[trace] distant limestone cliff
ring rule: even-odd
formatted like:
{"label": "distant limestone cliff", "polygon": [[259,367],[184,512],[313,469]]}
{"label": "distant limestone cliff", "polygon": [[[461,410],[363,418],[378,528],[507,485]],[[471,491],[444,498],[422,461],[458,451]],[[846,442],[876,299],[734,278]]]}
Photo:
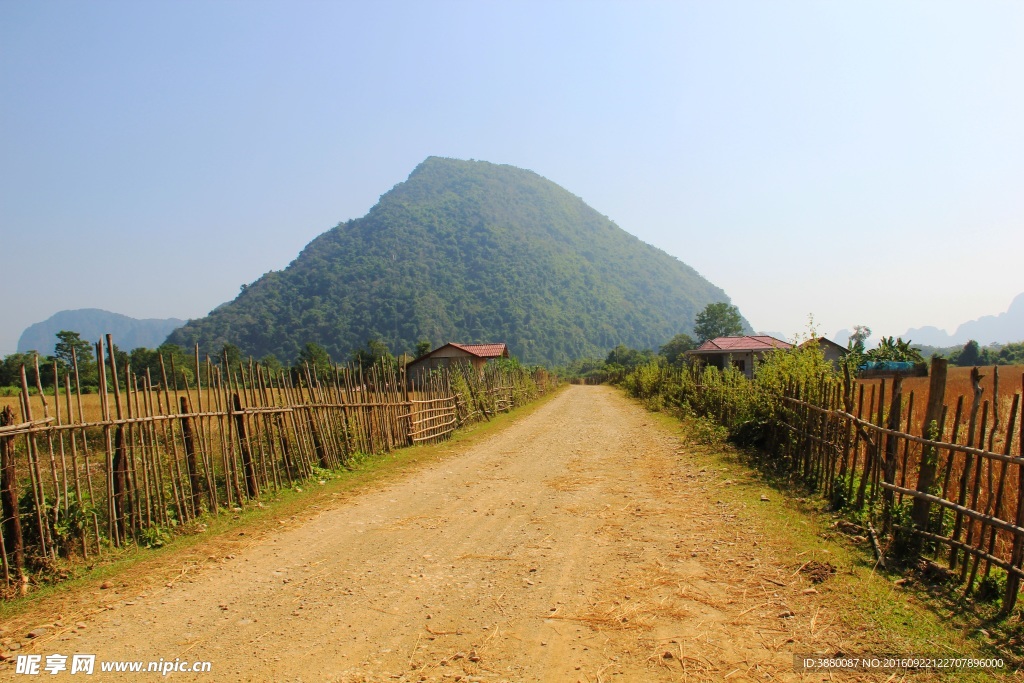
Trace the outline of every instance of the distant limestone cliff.
{"label": "distant limestone cliff", "polygon": [[984,346],[994,343],[1007,343],[1024,341],[1024,293],[1015,296],[1006,312],[995,315],[984,316],[961,324],[952,335],[943,330],[933,327],[914,328],[907,331],[903,338],[912,340],[917,343],[940,347],[961,345],[973,340]]}
{"label": "distant limestone cliff", "polygon": [[140,347],[154,348],[163,343],[169,333],[186,322],[177,318],[161,319],[138,319],[99,309],[77,309],[60,311],[46,320],[29,326],[22,334],[16,350],[21,353],[35,350],[44,355],[52,355],[57,340],[55,335],[62,330],[78,332],[82,339],[92,342],[99,340],[109,332],[120,349],[129,350]]}

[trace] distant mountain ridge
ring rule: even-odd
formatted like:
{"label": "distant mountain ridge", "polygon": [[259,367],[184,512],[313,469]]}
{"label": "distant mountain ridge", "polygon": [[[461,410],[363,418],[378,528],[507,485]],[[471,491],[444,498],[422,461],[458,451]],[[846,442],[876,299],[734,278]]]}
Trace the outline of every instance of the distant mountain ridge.
{"label": "distant mountain ridge", "polygon": [[284,362],[294,359],[307,341],[322,344],[335,360],[343,360],[373,337],[386,342],[394,352],[413,350],[417,342],[507,342],[512,354],[527,362],[562,363],[581,356],[602,355],[618,344],[655,349],[679,332],[692,332],[694,317],[709,303],[730,301],[724,292],[681,261],[627,233],[563,188],[531,171],[493,163],[429,157],[407,179],[383,195],[366,216],[345,222],[315,238],[284,271],[269,272],[247,287],[234,300],[172,333],[168,341],[213,350],[228,342],[257,357],[272,353]]}
{"label": "distant mountain ridge", "polygon": [[92,342],[98,341],[107,333],[112,334],[115,344],[124,351],[140,347],[154,348],[160,345],[173,330],[186,322],[178,318],[158,319],[138,319],[105,310],[89,308],[60,311],[44,321],[32,325],[25,329],[19,339],[16,351],[23,353],[34,350],[44,355],[52,355],[57,340],[55,335],[62,330],[78,332],[82,339]]}
{"label": "distant mountain ridge", "polygon": [[[977,341],[980,345],[1003,344],[1024,341],[1024,292],[1014,298],[1005,312],[994,315],[983,316],[975,320],[964,322],[951,334],[942,329],[932,326],[908,329],[901,337],[905,340],[910,340],[916,345],[941,348],[961,346],[971,340]],[[838,343],[845,345],[851,332],[847,329],[837,331],[832,339]]]}
{"label": "distant mountain ridge", "polygon": [[1024,340],[1024,292],[1014,298],[1006,312],[995,315],[990,315],[962,323],[952,335],[944,330],[930,326],[909,329],[903,336],[904,339],[910,339],[917,343],[933,346],[943,346],[962,345],[973,339],[981,344],[1018,342]]}

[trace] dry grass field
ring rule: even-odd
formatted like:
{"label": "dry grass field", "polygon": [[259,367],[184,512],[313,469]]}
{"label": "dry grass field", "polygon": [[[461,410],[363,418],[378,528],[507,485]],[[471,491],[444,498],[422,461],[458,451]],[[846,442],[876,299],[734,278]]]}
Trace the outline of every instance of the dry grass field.
{"label": "dry grass field", "polygon": [[[973,395],[969,367],[950,367],[948,371],[945,401],[948,411],[945,429],[944,440],[948,439],[951,435],[954,414],[959,396],[964,396],[964,423],[968,413]],[[1024,380],[1024,366],[998,366],[998,399],[1000,425],[1005,430],[1014,395],[1021,393]],[[906,425],[906,412],[909,406],[910,394],[914,393],[914,407],[909,430],[904,426],[903,430],[918,435],[922,434],[924,411],[928,393],[929,377],[916,377],[903,380],[903,399],[904,425]],[[983,395],[981,400],[992,402],[996,366],[981,367]],[[865,388],[865,411],[867,410],[871,387],[875,387],[876,395],[881,381],[877,379],[860,381]],[[996,434],[994,445],[1004,444],[1005,436],[1004,432]],[[886,404],[891,398],[891,380],[886,380]],[[1018,442],[1013,449],[1013,454],[1020,454],[1020,445]],[[962,426],[959,442],[963,442],[965,428]],[[993,416],[990,403],[989,425]]]}
{"label": "dry grass field", "polygon": [[[95,393],[81,395],[81,412],[80,414],[77,396],[71,395],[71,407],[74,413],[74,422],[100,422],[103,416],[102,395]],[[0,411],[5,406],[10,405],[18,418],[22,417],[19,396],[0,396]],[[177,414],[178,410],[174,408],[168,410],[166,400],[162,394],[157,398],[155,393],[154,404],[155,414]],[[32,419],[40,419],[44,414],[43,402],[38,395],[32,395],[31,400]],[[62,390],[59,396],[60,421],[65,424],[69,423],[67,397]],[[45,399],[50,416],[56,416],[57,405],[52,394],[46,394]],[[281,391],[267,389],[272,398],[271,403],[284,405],[285,400]],[[204,410],[213,401],[215,406],[216,398],[204,388],[202,394]],[[181,396],[188,395],[194,410],[198,410],[198,404],[194,390],[188,394],[183,390],[179,390],[176,395]],[[107,398],[110,411],[114,413],[114,396],[111,392]],[[172,390],[171,401],[177,406],[177,401]],[[243,397],[243,405],[248,403]],[[127,410],[127,405],[123,403],[123,408]],[[124,394],[121,401],[126,401]]]}
{"label": "dry grass field", "polygon": [[[75,396],[71,396],[71,402],[75,415],[76,421],[83,421],[90,422],[102,420],[102,413],[101,396],[97,394],[86,394],[81,397],[81,408],[85,420],[80,420],[78,404]],[[12,408],[19,419],[23,419],[19,396],[0,396],[0,411],[7,405]],[[31,407],[33,418],[38,419],[44,415],[43,403],[38,395],[31,397]],[[62,422],[68,423],[67,396],[62,392],[59,397],[60,409]],[[54,396],[48,394],[45,398],[50,415],[56,415],[56,407]]]}
{"label": "dry grass field", "polygon": [[[101,394],[96,393],[81,395],[81,414],[77,399],[73,394],[71,398],[71,407],[74,413],[74,422],[97,422],[102,420],[103,411]],[[11,406],[17,418],[23,419],[19,396],[0,396],[0,412],[6,406]],[[38,419],[44,416],[43,403],[38,395],[32,395],[31,401],[32,418]],[[69,424],[67,396],[62,391],[58,398],[62,424]],[[47,394],[45,398],[49,415],[56,416],[56,404],[53,395]],[[274,403],[284,405],[283,398],[279,390],[269,390],[275,398]],[[166,414],[176,414],[177,410],[166,410],[166,403],[156,412]],[[112,414],[114,410],[114,394],[109,394],[107,400]],[[203,395],[204,406],[208,404],[209,396],[204,388]],[[415,392],[410,392],[410,398],[417,399],[425,397]],[[197,406],[194,391],[190,397],[193,406]],[[185,391],[179,391],[178,395],[185,395]]]}
{"label": "dry grass field", "polygon": [[[1003,463],[990,459],[967,459],[963,453],[940,450],[938,476],[939,496],[1011,522],[1015,519],[1020,499],[1020,465]],[[998,389],[995,385],[996,367],[981,367],[982,407],[978,414],[977,434],[972,445],[996,453],[1021,456],[1021,423],[1019,406],[1016,421],[1011,425],[1011,413],[1015,394],[1021,394],[1024,378],[1024,366],[998,366]],[[947,410],[940,441],[966,445],[973,393],[969,367],[951,367],[948,371],[945,402]],[[922,436],[930,377],[904,379],[901,432]],[[896,481],[901,486],[915,486],[920,468],[921,446],[903,441],[899,446]],[[965,532],[977,540],[985,534],[992,534],[990,553],[1005,560],[1010,559],[1014,536],[1002,530],[984,531],[980,522],[967,522]],[[881,379],[863,380],[865,418],[877,423],[877,400]],[[892,380],[886,380],[884,412],[888,412],[892,394]],[[959,428],[954,435],[957,402],[963,396],[963,405]],[[912,412],[909,416],[911,395],[914,394]],[[992,409],[994,395],[999,410]],[[943,534],[951,533],[951,528],[944,527]]]}

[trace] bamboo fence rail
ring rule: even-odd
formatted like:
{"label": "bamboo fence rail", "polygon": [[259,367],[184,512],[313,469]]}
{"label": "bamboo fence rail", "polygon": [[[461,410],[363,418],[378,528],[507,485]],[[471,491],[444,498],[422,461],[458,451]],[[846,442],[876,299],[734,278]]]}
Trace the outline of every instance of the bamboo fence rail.
{"label": "bamboo fence rail", "polygon": [[23,367],[19,412],[7,407],[0,412],[0,573],[7,588],[25,584],[31,571],[45,569],[60,558],[91,555],[128,544],[159,545],[170,530],[186,528],[204,516],[242,508],[267,494],[322,475],[322,471],[349,468],[357,457],[389,452],[397,448],[447,439],[456,428],[533,400],[556,383],[543,372],[489,365],[481,372],[462,365],[412,378],[394,367],[337,367],[272,372],[250,360],[231,367],[224,360],[201,359],[197,347],[190,372],[161,363],[160,377],[133,373],[131,366],[115,367],[113,339],[96,345],[102,419],[85,421],[78,363],[62,376],[63,395],[46,396],[39,385],[31,397]]}

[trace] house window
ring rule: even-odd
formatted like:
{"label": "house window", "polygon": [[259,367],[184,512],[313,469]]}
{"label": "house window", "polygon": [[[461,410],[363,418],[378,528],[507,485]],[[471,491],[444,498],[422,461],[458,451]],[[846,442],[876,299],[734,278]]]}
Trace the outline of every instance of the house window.
{"label": "house window", "polygon": [[735,369],[741,372],[746,372],[745,365],[745,360],[733,360],[732,364]]}

